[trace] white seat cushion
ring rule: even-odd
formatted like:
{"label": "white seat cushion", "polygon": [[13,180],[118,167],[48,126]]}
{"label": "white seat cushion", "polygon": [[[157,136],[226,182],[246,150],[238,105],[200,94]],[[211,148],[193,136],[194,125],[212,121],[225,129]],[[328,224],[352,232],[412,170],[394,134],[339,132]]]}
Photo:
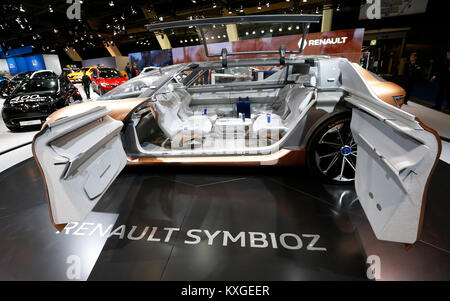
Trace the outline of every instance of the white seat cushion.
{"label": "white seat cushion", "polygon": [[262,133],[266,133],[269,131],[278,131],[279,133],[283,133],[288,129],[283,125],[282,120],[279,115],[273,114],[260,114],[256,119],[253,124],[252,128],[254,132],[258,134]]}

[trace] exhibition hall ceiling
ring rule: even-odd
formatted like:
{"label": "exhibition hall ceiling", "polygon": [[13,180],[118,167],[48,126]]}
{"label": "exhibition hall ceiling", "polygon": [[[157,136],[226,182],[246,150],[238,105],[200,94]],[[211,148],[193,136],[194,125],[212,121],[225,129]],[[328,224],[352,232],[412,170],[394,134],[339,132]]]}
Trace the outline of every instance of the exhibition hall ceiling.
{"label": "exhibition hall ceiling", "polygon": [[[73,47],[84,58],[107,55],[104,44],[115,44],[124,55],[130,52],[149,50],[161,48],[154,34],[147,31],[144,26],[151,23],[224,16],[258,14],[298,14],[302,13],[321,14],[324,8],[332,8],[337,11],[351,7],[358,7],[361,1],[357,0],[329,1],[325,0],[270,0],[260,1],[248,0],[244,1],[228,0],[156,0],[152,1],[134,0],[73,0],[68,2],[80,2],[81,18],[70,20],[67,16],[67,11],[71,4],[63,0],[5,0],[0,6],[0,40],[2,48],[6,50],[28,45],[32,45],[37,51],[49,53],[60,53],[67,47]],[[296,26],[281,28],[275,26],[237,25],[239,39],[248,39],[270,34],[272,36],[300,33]],[[172,47],[200,44],[195,29],[183,28],[165,31]],[[228,41],[226,27],[214,29],[213,34],[216,42]]]}

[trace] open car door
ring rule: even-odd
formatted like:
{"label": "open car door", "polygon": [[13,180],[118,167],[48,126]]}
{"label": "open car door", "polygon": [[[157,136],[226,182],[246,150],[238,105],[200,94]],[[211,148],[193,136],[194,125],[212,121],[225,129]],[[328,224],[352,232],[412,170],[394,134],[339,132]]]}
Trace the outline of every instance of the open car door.
{"label": "open car door", "polygon": [[99,106],[75,115],[47,123],[34,138],[32,147],[34,155],[43,177],[52,222],[59,231],[68,223],[76,221],[82,221],[93,208],[111,184],[126,165],[126,155],[123,148],[120,136],[120,132],[123,126],[122,122],[115,120],[108,116],[109,110],[105,107]]}
{"label": "open car door", "polygon": [[441,145],[440,139],[436,132],[422,123],[416,118],[408,119],[396,115],[397,107],[393,111],[363,102],[356,99],[350,99],[355,106],[352,114],[351,129],[357,145],[357,159],[355,181],[356,193],[377,238],[383,240],[412,244],[418,240],[420,235],[424,213],[427,190],[432,173],[440,155]]}

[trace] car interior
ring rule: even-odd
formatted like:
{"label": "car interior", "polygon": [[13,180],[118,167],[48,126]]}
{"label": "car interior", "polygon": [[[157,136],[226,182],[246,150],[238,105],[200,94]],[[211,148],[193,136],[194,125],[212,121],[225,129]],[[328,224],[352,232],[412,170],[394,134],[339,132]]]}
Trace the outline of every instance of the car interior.
{"label": "car interior", "polygon": [[264,72],[264,68],[251,68],[252,75],[247,77],[241,75],[236,76],[237,81],[221,83],[216,81],[212,85],[211,80],[212,74],[224,71],[205,67],[199,67],[181,77],[181,82],[174,77],[163,89],[151,96],[151,100],[147,106],[134,112],[132,118],[134,127],[135,141],[139,144],[137,148],[141,153],[153,155],[169,155],[177,150],[193,154],[224,153],[248,150],[250,148],[258,148],[271,145],[279,141],[300,122],[302,112],[314,97],[315,68],[309,63],[296,63],[291,65],[277,67],[275,72]]}

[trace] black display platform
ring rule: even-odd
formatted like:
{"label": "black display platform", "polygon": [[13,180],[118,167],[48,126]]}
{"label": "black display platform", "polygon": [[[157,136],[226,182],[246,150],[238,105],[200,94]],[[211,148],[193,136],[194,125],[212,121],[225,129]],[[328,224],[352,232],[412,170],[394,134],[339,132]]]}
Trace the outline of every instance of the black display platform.
{"label": "black display platform", "polygon": [[57,233],[50,221],[41,178],[33,160],[29,159],[0,174],[0,280],[367,280],[367,256],[376,255],[381,260],[380,280],[450,280],[449,185],[450,165],[440,161],[432,180],[421,241],[407,252],[402,244],[378,241],[373,233],[351,186],[336,186],[319,184],[304,168],[257,168],[141,167],[125,169],[83,224],[71,224],[61,233]]}

